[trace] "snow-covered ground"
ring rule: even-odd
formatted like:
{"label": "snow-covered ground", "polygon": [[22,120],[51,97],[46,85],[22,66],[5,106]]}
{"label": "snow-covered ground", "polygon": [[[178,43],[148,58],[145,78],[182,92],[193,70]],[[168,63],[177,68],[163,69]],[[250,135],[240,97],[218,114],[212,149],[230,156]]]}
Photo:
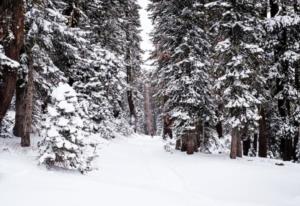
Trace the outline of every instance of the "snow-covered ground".
{"label": "snow-covered ground", "polygon": [[164,151],[163,147],[164,143],[159,137],[152,138],[147,136],[134,136],[126,138],[121,137],[110,142],[104,142],[100,151],[100,156],[96,162],[98,169],[85,175],[76,172],[56,171],[48,171],[43,167],[37,167],[36,153],[30,149],[21,149],[17,144],[18,140],[14,143],[9,140],[1,139],[0,148],[0,206],[58,206],[63,205],[82,206],[86,205],[91,206],[103,205],[108,206],[128,205],[133,206],[160,206],[164,205],[177,206],[300,206],[300,165],[286,162],[284,166],[276,166],[275,161],[256,158],[252,159],[248,158],[231,160],[225,155],[215,155],[197,154],[190,156],[180,152],[169,153]]}

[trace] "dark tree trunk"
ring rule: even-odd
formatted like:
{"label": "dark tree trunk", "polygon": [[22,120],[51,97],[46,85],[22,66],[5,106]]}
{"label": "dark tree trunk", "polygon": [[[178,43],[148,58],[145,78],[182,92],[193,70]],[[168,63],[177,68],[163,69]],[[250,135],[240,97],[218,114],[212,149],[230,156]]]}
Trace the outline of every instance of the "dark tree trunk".
{"label": "dark tree trunk", "polygon": [[298,131],[295,137],[294,136],[293,149],[293,159],[294,161],[298,161],[298,157],[299,158],[297,154],[297,148],[299,140],[299,129]]}
{"label": "dark tree trunk", "polygon": [[277,2],[275,1],[277,0],[270,0],[271,15],[271,17],[273,17],[277,14],[279,10],[279,6]]}
{"label": "dark tree trunk", "polygon": [[257,155],[257,148],[258,138],[258,134],[254,134],[253,144],[253,148],[255,155],[256,157]]}
{"label": "dark tree trunk", "polygon": [[[0,8],[0,44],[2,44],[4,48],[6,56],[16,61],[19,61],[20,53],[23,46],[24,38],[24,0],[14,0],[9,3],[6,1],[1,1]],[[17,71],[13,68],[4,68],[3,73],[3,81],[0,85],[0,125],[8,109],[14,94],[17,78]],[[8,28],[10,28],[15,38],[8,39],[9,33]]]}
{"label": "dark tree trunk", "polygon": [[195,143],[193,138],[192,137],[188,137],[187,140],[187,154],[190,155],[194,154],[195,148]]}
{"label": "dark tree trunk", "polygon": [[290,161],[292,160],[293,152],[293,143],[292,139],[282,139],[281,142],[281,146],[283,151],[282,153],[282,157],[284,161]]}
{"label": "dark tree trunk", "polygon": [[261,157],[267,157],[268,147],[268,138],[266,121],[266,117],[264,108],[262,108],[260,113],[261,117],[261,119],[259,121],[259,147],[258,156]]}
{"label": "dark tree trunk", "polygon": [[242,142],[241,137],[242,136],[238,135],[237,142],[237,157],[242,157],[243,155],[242,146]]}
{"label": "dark tree trunk", "polygon": [[234,128],[232,129],[231,140],[231,145],[230,158],[232,159],[236,159],[238,152],[238,138],[239,140],[238,134],[239,136],[238,128]]}
{"label": "dark tree trunk", "polygon": [[27,76],[27,82],[24,81],[24,79],[19,79],[17,82],[20,84],[17,84],[16,93],[16,112],[15,121],[14,134],[22,138],[21,141],[21,146],[25,147],[30,146],[30,136],[31,130],[32,116],[33,102],[32,104],[33,96],[33,69],[32,58],[30,54],[29,55],[29,59],[28,66],[29,70]]}
{"label": "dark tree trunk", "polygon": [[249,155],[249,151],[251,146],[251,140],[252,139],[248,138],[247,139],[243,141],[243,154],[244,156],[248,156]]}
{"label": "dark tree trunk", "polygon": [[131,66],[127,66],[127,82],[130,87],[128,91],[127,92],[128,103],[129,107],[130,117],[130,124],[134,126],[134,130],[136,133],[137,127],[137,117],[134,103],[133,96],[133,92],[131,87],[132,85],[133,79],[132,70]]}
{"label": "dark tree trunk", "polygon": [[223,122],[219,121],[216,126],[216,130],[218,134],[218,137],[221,138],[223,137],[223,128],[222,123]]}
{"label": "dark tree trunk", "polygon": [[299,14],[300,9],[299,6],[298,0],[294,0],[294,9],[295,13]]}
{"label": "dark tree trunk", "polygon": [[165,139],[169,136],[172,140],[173,136],[172,128],[172,123],[173,123],[171,118],[167,113],[163,118],[163,139]]}

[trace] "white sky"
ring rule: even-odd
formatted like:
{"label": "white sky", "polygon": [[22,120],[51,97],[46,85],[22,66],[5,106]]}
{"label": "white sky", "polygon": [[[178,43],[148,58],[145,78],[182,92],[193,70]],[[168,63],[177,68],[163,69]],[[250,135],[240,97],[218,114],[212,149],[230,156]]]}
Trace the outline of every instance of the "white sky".
{"label": "white sky", "polygon": [[[149,35],[153,28],[153,26],[151,21],[149,18],[147,10],[146,10],[149,3],[149,0],[138,0],[138,2],[142,8],[140,11],[141,23],[141,27],[142,31],[141,35],[142,39],[141,47],[145,52],[143,59],[146,60],[149,58],[150,52],[152,49],[153,51],[153,45],[150,39],[150,35]],[[150,63],[148,62],[147,61],[143,67],[143,68],[147,69],[147,70],[152,68],[148,65],[146,65]]]}

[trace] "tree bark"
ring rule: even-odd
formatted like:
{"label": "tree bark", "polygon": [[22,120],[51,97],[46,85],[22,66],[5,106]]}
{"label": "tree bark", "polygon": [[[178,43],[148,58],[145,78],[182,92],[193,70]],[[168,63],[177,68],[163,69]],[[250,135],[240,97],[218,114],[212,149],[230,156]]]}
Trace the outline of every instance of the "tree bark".
{"label": "tree bark", "polygon": [[230,158],[232,159],[236,159],[238,150],[238,128],[234,128],[232,129],[231,140],[231,145]]}
{"label": "tree bark", "polygon": [[[130,118],[130,124],[133,125],[134,129],[135,133],[137,129],[137,117],[134,103],[133,96],[133,92],[131,87],[132,85],[133,80],[132,73],[132,69],[130,65],[128,66],[127,67],[127,82],[130,87],[128,91],[127,92],[127,96],[129,108]],[[130,58],[129,56],[128,58]]]}
{"label": "tree bark", "polygon": [[277,14],[279,10],[279,6],[277,2],[274,0],[270,0],[271,15],[271,17],[273,17]]}
{"label": "tree bark", "polygon": [[153,110],[151,104],[151,99],[150,94],[151,92],[149,84],[146,83],[144,86],[144,106],[145,114],[146,134],[153,136],[155,133],[154,125]]}
{"label": "tree bark", "polygon": [[[20,52],[23,46],[24,38],[24,0],[15,0],[9,3],[5,3],[5,1],[0,4],[0,42],[3,46],[5,51],[5,55],[13,60],[18,61],[20,56]],[[3,81],[0,85],[0,123],[1,123],[8,109],[14,94],[17,78],[17,71],[12,68],[4,68],[3,73]],[[10,39],[10,31],[15,36]]]}
{"label": "tree bark", "polygon": [[241,137],[238,133],[237,142],[237,157],[242,157],[243,156],[242,143]]}
{"label": "tree bark", "polygon": [[24,79],[20,79],[17,81],[20,85],[17,84],[16,93],[16,110],[15,123],[14,132],[15,136],[17,136],[21,137],[21,146],[26,147],[30,146],[30,141],[31,125],[32,121],[33,99],[33,89],[34,85],[33,80],[33,66],[31,54],[29,54],[28,65],[27,83]]}
{"label": "tree bark", "polygon": [[266,122],[266,117],[265,112],[263,107],[260,112],[261,118],[259,122],[259,147],[258,156],[261,157],[267,157],[268,147],[267,127]]}
{"label": "tree bark", "polygon": [[249,138],[243,141],[243,154],[244,156],[248,156],[249,155],[249,151],[251,146],[251,139]]}
{"label": "tree bark", "polygon": [[223,122],[219,121],[216,126],[216,130],[218,134],[218,137],[221,138],[223,137],[223,128],[222,123]]}

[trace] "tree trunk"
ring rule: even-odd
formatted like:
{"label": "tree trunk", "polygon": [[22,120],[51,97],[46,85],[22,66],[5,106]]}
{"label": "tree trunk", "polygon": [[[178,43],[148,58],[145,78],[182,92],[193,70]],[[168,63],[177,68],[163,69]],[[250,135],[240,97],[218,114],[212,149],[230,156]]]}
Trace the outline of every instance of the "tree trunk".
{"label": "tree trunk", "polygon": [[290,161],[292,160],[293,150],[293,143],[292,139],[282,139],[281,143],[282,145],[282,151],[283,149],[282,155],[283,161]]}
{"label": "tree trunk", "polygon": [[275,1],[277,0],[270,0],[271,15],[271,17],[273,17],[277,14],[279,10],[279,6],[277,2]]}
{"label": "tree trunk", "polygon": [[249,155],[249,151],[251,146],[251,139],[249,138],[243,141],[243,154],[244,156],[248,156]]}
{"label": "tree trunk", "polygon": [[164,114],[163,121],[163,139],[166,139],[168,135],[172,140],[173,136],[172,127],[172,123],[173,123],[171,118],[170,115],[166,114],[165,116]]}
{"label": "tree trunk", "polygon": [[128,91],[127,92],[128,103],[129,107],[130,119],[130,124],[133,125],[134,129],[135,133],[137,129],[137,117],[136,113],[135,108],[133,97],[133,92],[131,87],[132,85],[133,79],[132,75],[132,71],[131,66],[127,66],[127,82],[130,87]]}
{"label": "tree trunk", "polygon": [[258,156],[261,157],[267,157],[268,147],[267,127],[266,122],[266,117],[265,112],[263,107],[261,110],[261,118],[259,122],[259,147]]}
{"label": "tree trunk", "polygon": [[218,134],[218,137],[221,138],[223,137],[223,128],[222,123],[223,122],[219,121],[216,126],[216,130]]}
{"label": "tree trunk", "polygon": [[231,145],[230,158],[232,159],[236,159],[238,150],[238,128],[234,128],[232,129],[231,140]]}
{"label": "tree trunk", "polygon": [[24,79],[19,79],[18,82],[20,85],[17,84],[16,93],[16,112],[15,121],[14,134],[22,138],[21,141],[21,146],[25,147],[30,146],[30,141],[31,125],[32,121],[33,99],[33,85],[34,87],[33,78],[33,67],[31,54],[29,54],[28,71],[27,77],[27,81],[26,83]]}
{"label": "tree trunk", "polygon": [[242,136],[238,135],[237,142],[237,157],[242,157],[243,155],[242,146],[242,142],[241,137]]}
{"label": "tree trunk", "polygon": [[[3,46],[5,51],[5,55],[13,60],[18,61],[20,56],[20,52],[23,46],[24,38],[24,0],[15,0],[9,3],[2,2],[0,5],[0,42]],[[3,81],[0,85],[0,123],[1,123],[8,109],[14,94],[17,78],[17,71],[12,68],[4,68],[3,73]],[[14,36],[14,38],[9,38],[9,28]]]}
{"label": "tree trunk", "polygon": [[144,86],[144,93],[145,91],[144,98],[144,106],[145,114],[146,134],[153,136],[155,134],[154,127],[154,123],[153,112],[151,104],[151,98],[150,96],[151,92],[149,84],[146,83]]}
{"label": "tree trunk", "polygon": [[195,143],[193,138],[192,137],[188,137],[187,140],[187,154],[190,155],[194,154],[195,148]]}
{"label": "tree trunk", "polygon": [[257,146],[258,138],[258,134],[255,133],[254,136],[253,144],[253,148],[255,155],[256,157],[257,155]]}

